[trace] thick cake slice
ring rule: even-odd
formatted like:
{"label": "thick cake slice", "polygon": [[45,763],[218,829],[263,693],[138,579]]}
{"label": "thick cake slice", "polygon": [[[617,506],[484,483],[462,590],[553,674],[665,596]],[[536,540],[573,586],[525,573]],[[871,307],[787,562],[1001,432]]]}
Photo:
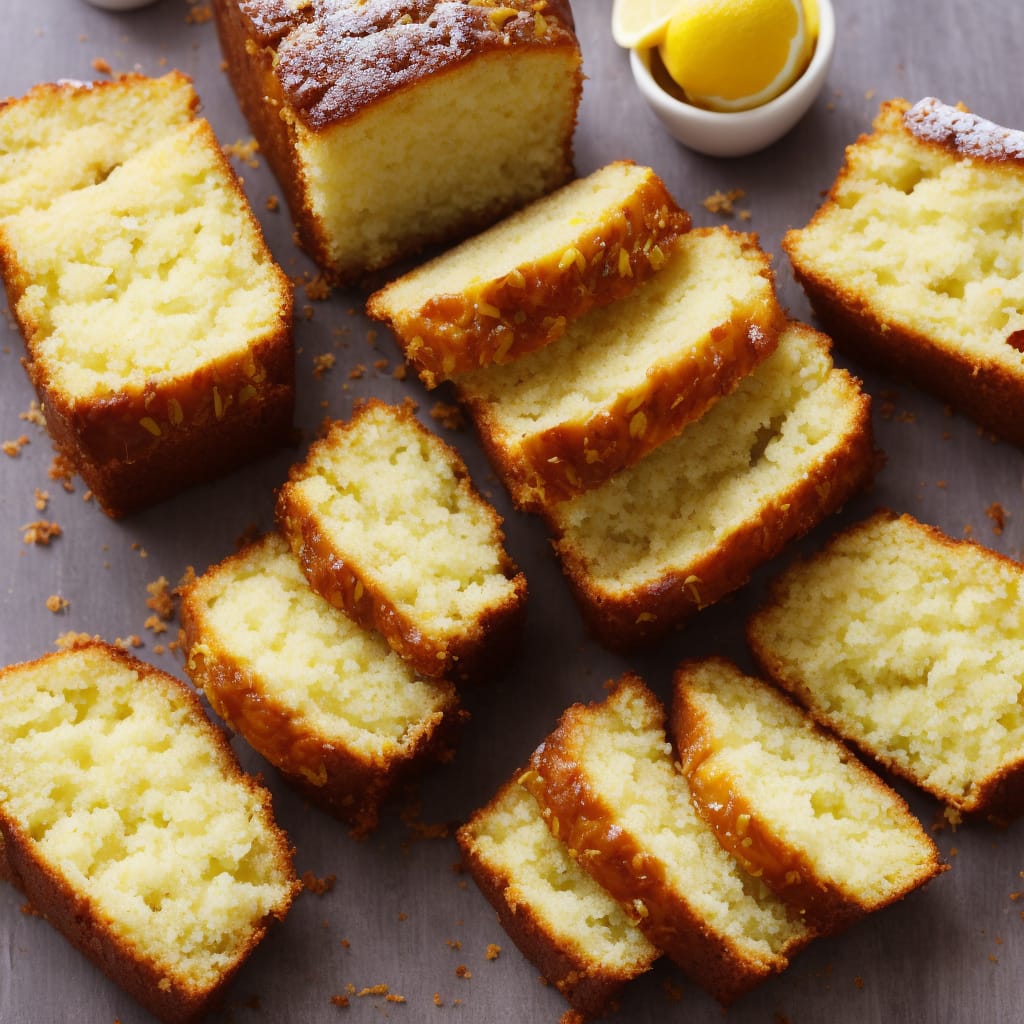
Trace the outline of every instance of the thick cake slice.
{"label": "thick cake slice", "polygon": [[[267,250],[258,225],[207,121],[181,121],[183,96],[196,97],[181,84],[173,85],[174,96],[146,108],[156,89],[145,79],[135,78],[118,91],[69,86],[33,94],[0,110],[0,130],[34,156],[29,163],[41,176],[52,165],[56,181],[65,179],[66,146],[55,143],[38,150],[38,137],[70,128],[71,137],[110,133],[114,147],[108,162],[94,162],[84,180],[67,181],[71,189],[0,218],[0,264],[10,304],[27,343],[27,369],[40,398],[50,433],[109,515],[120,516],[222,473],[286,440],[291,427],[294,371],[291,333],[292,287]],[[150,143],[131,153],[107,123],[124,112],[140,118],[142,109],[169,122],[149,125]],[[105,120],[87,131],[82,114],[106,103]],[[46,129],[22,110],[21,103],[47,121]],[[126,153],[116,166],[108,166],[119,150]]]}
{"label": "thick cake slice", "polygon": [[277,519],[314,590],[365,628],[378,630],[393,648],[418,671],[430,677],[475,678],[486,665],[496,666],[518,636],[525,607],[526,581],[505,550],[500,517],[475,489],[457,452],[420,424],[407,406],[393,407],[375,400],[363,404],[348,423],[334,422],[323,439],[313,444],[305,461],[293,467],[278,497]]}
{"label": "thick cake slice", "polygon": [[572,177],[572,138],[582,85],[581,57],[568,0],[547,0],[542,9],[531,0],[511,0],[498,4],[461,0],[215,0],[213,6],[228,73],[243,111],[284,192],[303,246],[333,277],[348,280],[412,254],[428,244],[445,242],[479,230]]}
{"label": "thick cake slice", "polygon": [[1005,129],[964,110],[927,97],[913,106],[903,99],[883,103],[872,132],[847,148],[846,161],[826,201],[806,228],[788,232],[783,244],[824,328],[856,357],[907,377],[966,412],[989,430],[1024,445],[1024,245],[1020,229],[1024,199],[1024,132]]}
{"label": "thick cake slice", "polygon": [[33,906],[106,973],[163,1021],[193,1021],[209,1009],[263,936],[270,921],[284,917],[299,887],[292,869],[290,843],[274,822],[268,791],[243,773],[223,734],[208,721],[195,694],[177,680],[105,644],[93,643],[0,670],[0,827],[10,876],[25,892]]}
{"label": "thick cake slice", "polygon": [[427,761],[450,754],[450,743],[463,717],[454,688],[446,682],[421,680],[377,635],[367,632],[312,591],[287,543],[277,534],[271,534],[202,574],[182,595],[181,614],[189,675],[225,721],[319,805],[353,824],[355,833],[363,836],[376,826],[379,808],[398,780]]}
{"label": "thick cake slice", "polygon": [[580,865],[618,900],[651,941],[665,951],[691,978],[727,1004],[768,976],[787,967],[790,957],[813,937],[807,926],[759,879],[743,870],[694,810],[687,781],[677,770],[664,730],[665,710],[637,676],[622,676],[603,703],[569,707],[553,734],[534,753],[523,782],[541,804],[548,828],[570,848]]}
{"label": "thick cake slice", "polygon": [[793,566],[774,583],[769,600],[748,623],[748,638],[764,671],[808,708],[812,716],[889,768],[959,810],[1006,822],[1024,807],[1024,566],[970,542],[956,541],[906,515],[882,512],[842,533],[810,561]]}
{"label": "thick cake slice", "polygon": [[471,412],[487,453],[519,507],[534,510],[599,485],[619,470],[634,463],[696,419],[774,350],[785,319],[776,300],[768,258],[759,248],[755,237],[721,228],[694,230],[680,237],[657,274],[625,298],[573,321],[561,339],[506,366],[495,366],[456,377],[457,392]]}
{"label": "thick cake slice", "polygon": [[776,352],[694,424],[600,487],[542,510],[555,537],[555,547],[591,631],[606,646],[623,650],[656,637],[745,583],[753,569],[778,554],[787,542],[818,524],[867,483],[875,468],[869,400],[853,377],[832,365],[827,338],[794,321],[783,332]]}
{"label": "thick cake slice", "polygon": [[676,671],[670,729],[696,809],[728,851],[788,903],[796,907],[816,929],[829,933],[900,899],[944,870],[937,849],[903,799],[838,741],[815,725],[808,715],[772,687],[745,674],[723,658],[684,662]]}
{"label": "thick cake slice", "polygon": [[475,813],[456,835],[467,867],[513,941],[580,1014],[599,1016],[614,1009],[618,994],[627,981],[647,971],[659,952],[630,921],[616,901],[574,862],[565,846],[547,829],[536,801],[513,777],[487,805]]}
{"label": "thick cake slice", "polygon": [[677,238],[690,228],[690,217],[676,205],[660,178],[649,168],[618,161],[568,185],[402,277],[369,297],[368,314],[391,324],[408,359],[428,386],[489,364],[508,362],[561,337],[568,323],[590,309],[622,298],[654,273]]}

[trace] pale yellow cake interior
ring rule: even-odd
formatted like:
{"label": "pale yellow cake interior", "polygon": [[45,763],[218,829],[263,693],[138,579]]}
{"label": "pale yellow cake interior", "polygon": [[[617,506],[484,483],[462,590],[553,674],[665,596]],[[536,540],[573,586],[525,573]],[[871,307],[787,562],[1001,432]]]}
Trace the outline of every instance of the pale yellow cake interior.
{"label": "pale yellow cake interior", "polygon": [[210,984],[242,954],[265,915],[287,903],[291,884],[280,863],[280,850],[272,840],[272,823],[259,795],[227,773],[233,769],[180,691],[110,659],[102,648],[87,648],[54,660],[9,670],[0,684],[0,800],[45,861],[84,896],[120,939],[173,976],[199,988]]}
{"label": "pale yellow cake interior", "polygon": [[[594,584],[613,593],[626,593],[680,564],[685,566],[726,539],[728,535],[797,481],[855,428],[856,409],[848,401],[855,390],[850,380],[834,371],[829,353],[811,330],[794,323],[783,331],[776,351],[706,414],[676,437],[600,486],[548,510],[564,537],[563,543],[582,559]],[[701,580],[692,580],[698,600]]]}
{"label": "pale yellow cake interior", "polygon": [[757,614],[752,626],[759,643],[780,660],[784,677],[799,683],[801,695],[840,729],[956,800],[970,802],[973,786],[1003,765],[1019,760],[1024,749],[1024,576],[1016,564],[998,561],[983,551],[963,544],[950,549],[912,521],[874,519],[839,537],[823,556],[791,571],[779,600]]}
{"label": "pale yellow cake interior", "polygon": [[98,184],[63,195],[41,210],[28,209],[5,220],[3,231],[30,283],[17,305],[19,317],[36,328],[29,342],[34,356],[48,367],[51,386],[76,399],[85,399],[171,377],[183,376],[222,357],[245,354],[255,339],[279,330],[285,287],[261,244],[242,197],[231,187],[214,136],[206,122],[197,121],[181,127],[125,161]]}
{"label": "pale yellow cake interior", "polygon": [[205,574],[189,598],[201,613],[201,637],[191,652],[214,656],[222,652],[263,684],[267,697],[286,710],[294,724],[381,764],[402,756],[420,731],[452,704],[452,694],[446,685],[422,680],[375,633],[366,632],[312,591],[286,541],[273,533],[244,554]]}

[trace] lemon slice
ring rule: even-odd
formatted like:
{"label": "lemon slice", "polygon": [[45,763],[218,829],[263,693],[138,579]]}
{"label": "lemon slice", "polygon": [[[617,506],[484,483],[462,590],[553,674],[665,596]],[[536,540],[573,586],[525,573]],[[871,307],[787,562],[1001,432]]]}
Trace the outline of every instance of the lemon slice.
{"label": "lemon slice", "polygon": [[656,46],[663,40],[667,25],[680,4],[680,0],[613,0],[611,26],[614,42],[625,48],[639,48]]}
{"label": "lemon slice", "polygon": [[764,104],[787,89],[805,69],[814,47],[803,0],[677,0],[678,6],[670,18],[659,48],[663,63],[674,81],[682,88],[689,102],[716,111],[744,110]]}

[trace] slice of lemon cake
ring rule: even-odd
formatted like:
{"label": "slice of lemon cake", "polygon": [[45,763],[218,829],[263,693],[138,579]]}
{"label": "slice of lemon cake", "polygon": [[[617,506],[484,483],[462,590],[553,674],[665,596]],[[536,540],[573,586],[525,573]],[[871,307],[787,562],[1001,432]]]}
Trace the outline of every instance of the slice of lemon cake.
{"label": "slice of lemon cake", "polygon": [[[183,93],[195,97],[179,83],[174,88],[176,102],[156,102],[151,114],[169,121],[149,126],[151,141],[111,167],[93,162],[94,183],[70,182],[73,189],[0,218],[0,264],[11,307],[26,339],[28,372],[39,395],[51,436],[110,515],[121,516],[199,481],[212,478],[286,440],[291,428],[294,377],[290,283],[273,261],[237,181],[206,120],[182,120]],[[72,137],[106,133],[107,123],[126,111],[138,117],[155,90],[146,79],[134,78],[121,91],[97,89],[94,103],[91,87],[62,87],[10,103],[0,111],[0,130],[35,155],[30,166],[43,177],[51,165],[58,181],[69,155],[63,145],[37,146],[37,139],[69,128]],[[113,107],[92,134],[83,124],[83,113],[105,105]],[[127,150],[114,131],[115,153]]]}
{"label": "slice of lemon cake", "polygon": [[304,248],[337,279],[352,279],[431,245],[476,231],[572,178],[572,139],[582,84],[581,57],[568,0],[546,0],[542,9],[532,0],[505,0],[500,4],[461,0],[318,0],[300,3],[277,0],[215,0],[213,7],[229,76],[246,118],[282,188]]}
{"label": "slice of lemon cake", "polygon": [[468,870],[498,915],[498,919],[520,950],[582,1015],[600,1016],[614,1009],[619,992],[628,981],[647,971],[659,954],[613,898],[575,863],[564,844],[554,837],[544,823],[538,803],[513,777],[486,806],[480,809],[458,830],[457,839]]}
{"label": "slice of lemon cake", "polygon": [[928,97],[912,106],[903,99],[883,103],[872,132],[847,148],[846,161],[826,201],[805,228],[788,232],[783,244],[819,318],[838,343],[859,358],[907,377],[969,414],[989,430],[1024,445],[1024,251],[1020,238],[1024,203],[1024,132],[1005,129],[964,110]]}
{"label": "slice of lemon cake", "polygon": [[368,314],[392,325],[406,356],[430,388],[456,374],[494,363],[505,363],[554,341],[564,333],[567,323],[589,310],[626,296],[660,267],[676,238],[690,228],[690,216],[678,208],[659,177],[651,169],[621,160],[575,181],[395,281],[369,298]]}
{"label": "slice of lemon cake", "polygon": [[787,542],[821,522],[870,480],[876,463],[870,423],[870,401],[850,375],[832,365],[827,338],[795,321],[785,329],[775,352],[728,395],[679,435],[600,487],[543,510],[555,539],[556,550],[592,633],[606,645],[620,650],[651,640],[745,583],[753,569],[778,554]]}
{"label": "slice of lemon cake", "polygon": [[156,1016],[167,1021],[192,1021],[206,1013],[262,938],[271,920],[283,918],[299,888],[292,866],[290,843],[274,822],[269,792],[242,771],[222,732],[208,721],[195,694],[178,680],[98,641],[0,670],[0,828],[11,874],[36,909],[77,947]]}
{"label": "slice of lemon cake", "polygon": [[758,247],[756,237],[720,228],[689,231],[671,248],[660,271],[628,296],[573,321],[561,339],[514,362],[457,376],[457,392],[472,414],[485,449],[519,507],[532,510],[599,485],[623,467],[631,465],[700,416],[774,350],[785,318],[776,300],[768,256]]}
{"label": "slice of lemon cake", "polygon": [[525,608],[527,581],[506,552],[499,514],[478,493],[459,454],[418,422],[408,406],[395,407],[373,399],[360,407],[349,423],[334,422],[323,438],[312,445],[305,461],[294,466],[278,497],[277,519],[314,590],[366,628],[379,630],[394,650],[424,675],[454,679],[475,678],[487,666],[496,666],[518,638]]}
{"label": "slice of lemon cake", "polygon": [[638,677],[628,674],[619,679],[604,702],[569,707],[556,729],[534,753],[522,780],[541,805],[549,830],[569,847],[579,864],[616,898],[651,941],[669,955],[688,975],[727,1004],[768,976],[785,968],[791,955],[813,938],[808,926],[758,878],[742,869],[694,810],[686,778],[678,771],[665,731],[665,709]]}
{"label": "slice of lemon cake", "polygon": [[952,539],[908,516],[882,512],[840,534],[818,555],[787,570],[774,584],[768,601],[748,623],[748,638],[764,671],[809,709],[811,715],[890,769],[959,810],[1005,821],[1024,810],[1024,566],[978,545]]}
{"label": "slice of lemon cake", "polygon": [[376,634],[367,632],[312,591],[287,543],[278,534],[270,534],[205,572],[182,594],[181,613],[187,671],[221,717],[317,804],[353,824],[355,834],[364,835],[376,827],[380,805],[399,779],[425,762],[450,753],[449,743],[463,717],[454,688],[446,682],[421,680]]}
{"label": "slice of lemon cake", "polygon": [[712,828],[722,845],[751,873],[759,877],[818,930],[831,933],[866,914],[896,902],[943,870],[937,849],[903,799],[804,712],[773,687],[744,673],[723,658],[684,662],[676,671],[670,729],[696,810]]}

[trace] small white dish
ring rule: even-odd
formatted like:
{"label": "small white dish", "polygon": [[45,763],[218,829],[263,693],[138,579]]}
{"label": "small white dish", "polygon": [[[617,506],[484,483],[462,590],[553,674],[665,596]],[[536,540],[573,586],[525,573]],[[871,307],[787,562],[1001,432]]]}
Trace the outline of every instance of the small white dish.
{"label": "small white dish", "polygon": [[775,99],[751,110],[732,112],[714,112],[690,104],[674,96],[656,80],[651,67],[652,50],[630,50],[631,69],[637,86],[656,115],[671,135],[689,148],[710,156],[731,157],[747,155],[766,147],[786,134],[809,109],[823,86],[833,57],[835,45],[835,15],[831,0],[818,0],[820,25],[817,43],[809,65],[797,81]]}

